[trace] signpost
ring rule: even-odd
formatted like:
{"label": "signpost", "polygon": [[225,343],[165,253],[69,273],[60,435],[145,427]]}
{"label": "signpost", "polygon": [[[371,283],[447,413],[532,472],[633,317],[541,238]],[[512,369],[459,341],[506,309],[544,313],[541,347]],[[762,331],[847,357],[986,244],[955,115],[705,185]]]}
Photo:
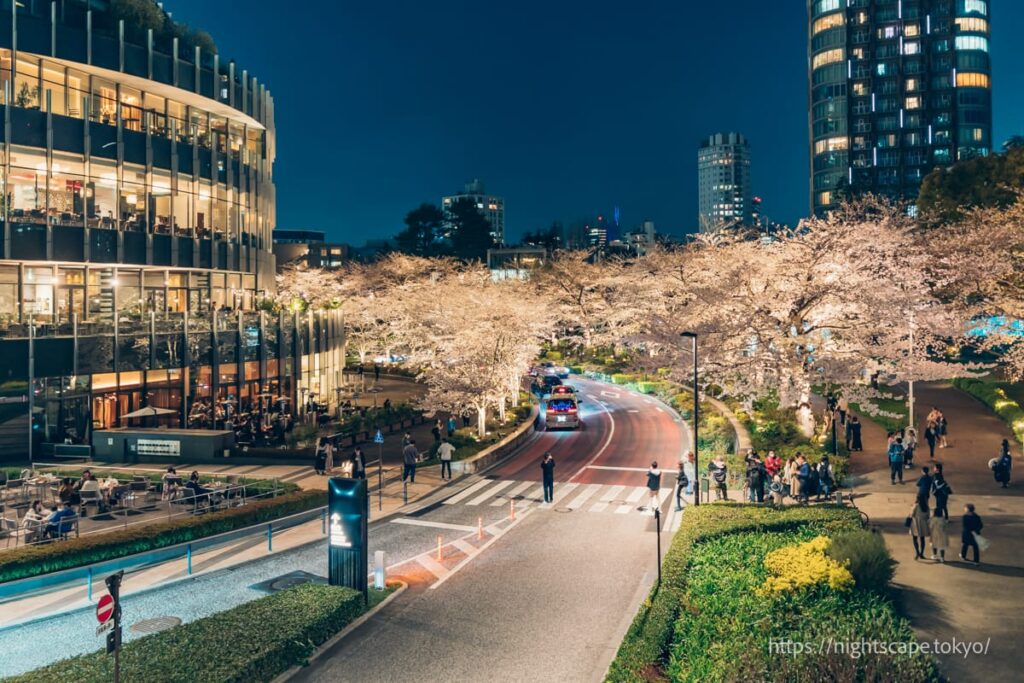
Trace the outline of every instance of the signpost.
{"label": "signpost", "polygon": [[119,598],[120,586],[125,571],[122,570],[105,578],[109,594],[102,596],[97,603],[96,614],[99,625],[96,631],[97,636],[107,631],[106,642],[107,654],[114,654],[113,683],[120,683],[120,676],[119,655],[121,647],[122,634],[121,623],[121,610]]}
{"label": "signpost", "polygon": [[374,443],[378,445],[378,510],[382,512],[382,459],[382,446],[384,442],[384,438],[380,429],[377,429],[374,439]]}
{"label": "signpost", "polygon": [[328,580],[331,585],[346,586],[362,592],[367,600],[368,537],[368,492],[366,480],[343,477],[331,477],[328,483]]}

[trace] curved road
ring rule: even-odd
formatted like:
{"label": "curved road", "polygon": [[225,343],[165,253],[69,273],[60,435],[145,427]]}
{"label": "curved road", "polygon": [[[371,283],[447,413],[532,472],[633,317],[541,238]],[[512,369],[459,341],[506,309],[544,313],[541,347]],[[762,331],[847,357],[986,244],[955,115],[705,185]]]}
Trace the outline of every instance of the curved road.
{"label": "curved road", "polygon": [[581,406],[582,428],[574,431],[565,430],[540,432],[512,457],[489,471],[488,475],[525,481],[539,481],[541,475],[539,463],[545,452],[550,451],[556,459],[556,482],[617,485],[643,485],[643,473],[655,459],[666,472],[675,471],[680,457],[690,442],[689,428],[675,414],[656,399],[631,392],[619,387],[573,376],[567,383],[575,387],[582,401]]}

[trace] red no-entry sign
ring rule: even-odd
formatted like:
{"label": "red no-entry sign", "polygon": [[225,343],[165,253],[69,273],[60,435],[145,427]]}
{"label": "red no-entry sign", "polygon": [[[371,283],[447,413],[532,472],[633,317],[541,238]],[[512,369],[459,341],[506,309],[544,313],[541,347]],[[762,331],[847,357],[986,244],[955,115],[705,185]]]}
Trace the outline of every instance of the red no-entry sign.
{"label": "red no-entry sign", "polygon": [[96,616],[99,623],[104,624],[112,618],[114,611],[114,601],[111,595],[105,594],[98,601],[96,609]]}

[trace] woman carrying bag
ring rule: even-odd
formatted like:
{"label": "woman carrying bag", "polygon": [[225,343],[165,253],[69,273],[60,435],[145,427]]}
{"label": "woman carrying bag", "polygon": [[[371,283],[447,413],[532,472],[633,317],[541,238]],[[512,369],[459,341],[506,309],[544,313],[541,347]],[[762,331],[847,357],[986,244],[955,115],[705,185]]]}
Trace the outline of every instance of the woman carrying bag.
{"label": "woman carrying bag", "polygon": [[927,539],[930,533],[929,510],[927,501],[923,499],[918,499],[906,521],[906,525],[913,540],[915,552],[915,559],[924,559],[924,552],[927,546]]}

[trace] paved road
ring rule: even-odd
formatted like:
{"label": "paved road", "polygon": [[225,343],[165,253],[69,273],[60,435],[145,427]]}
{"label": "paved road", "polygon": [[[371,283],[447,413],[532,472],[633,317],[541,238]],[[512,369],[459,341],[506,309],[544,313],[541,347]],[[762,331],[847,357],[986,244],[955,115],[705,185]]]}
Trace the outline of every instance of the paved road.
{"label": "paved road", "polygon": [[[668,465],[660,497],[664,518],[663,546],[680,520],[670,503],[673,464],[689,441],[686,427],[664,408],[640,396],[592,382],[578,381],[585,396],[584,431],[538,434],[520,453],[484,477],[473,477],[432,497],[411,515],[371,525],[370,551],[384,550],[391,574],[405,578],[413,588],[341,644],[342,654],[324,657],[303,674],[311,680],[480,680],[483,666],[488,680],[599,680],[656,572],[654,522],[646,509],[645,470],[653,456]],[[126,624],[167,614],[189,621],[264,595],[255,585],[297,570],[326,574],[326,544],[319,543],[188,581],[124,597]],[[0,661],[0,676],[15,674],[66,656],[96,649],[90,608],[0,632],[0,650],[13,656]],[[543,451],[552,449],[559,461],[555,505],[542,505],[538,462]],[[38,642],[60,643],[60,647],[37,648]]]}
{"label": "paved road", "polygon": [[[672,464],[688,441],[687,429],[671,412],[643,397],[596,383],[574,380],[584,395],[584,429],[579,432],[542,432],[510,461],[411,516],[388,523],[375,533],[387,535],[392,527],[408,527],[422,535],[414,544],[425,552],[392,570],[412,585],[408,592],[300,674],[302,681],[392,681],[396,680],[493,681],[600,681],[640,601],[656,576],[654,520],[646,511],[645,470],[653,457]],[[550,449],[559,463],[554,506],[541,504],[538,461]],[[665,520],[663,545],[680,519],[670,502],[673,477],[665,476],[660,501]],[[428,541],[441,534],[443,547],[439,556]],[[482,539],[472,530],[480,517],[487,529]],[[509,506],[515,500],[517,519],[509,519]],[[488,525],[497,511],[503,520]]]}

